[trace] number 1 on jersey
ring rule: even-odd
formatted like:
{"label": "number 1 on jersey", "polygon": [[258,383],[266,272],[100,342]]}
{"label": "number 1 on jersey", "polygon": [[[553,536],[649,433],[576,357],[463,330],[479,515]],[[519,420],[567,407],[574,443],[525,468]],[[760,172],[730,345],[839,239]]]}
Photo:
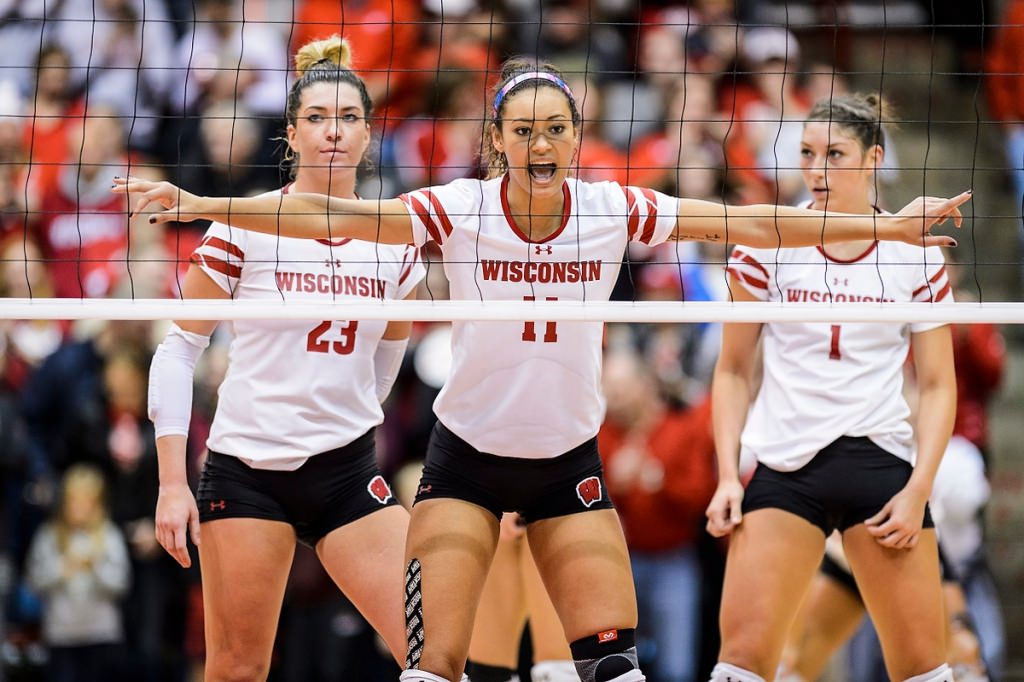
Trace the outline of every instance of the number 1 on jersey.
{"label": "number 1 on jersey", "polygon": [[831,325],[831,343],[829,357],[830,360],[841,360],[841,354],[839,344],[841,325]]}
{"label": "number 1 on jersey", "polygon": [[[525,321],[522,336],[523,342],[536,342],[537,339],[535,321]],[[549,343],[557,342],[557,337],[556,322],[552,321],[545,322],[545,331],[542,342]],[[524,296],[524,300],[528,301],[532,301],[536,300],[534,296]],[[545,299],[551,301],[558,300],[557,297],[549,296]]]}

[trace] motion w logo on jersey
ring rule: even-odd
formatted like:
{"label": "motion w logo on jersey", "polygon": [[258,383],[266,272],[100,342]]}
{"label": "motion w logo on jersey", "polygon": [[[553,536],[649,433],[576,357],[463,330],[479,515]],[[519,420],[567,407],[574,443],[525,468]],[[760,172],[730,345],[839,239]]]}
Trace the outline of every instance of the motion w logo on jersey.
{"label": "motion w logo on jersey", "polygon": [[382,504],[386,504],[393,496],[390,487],[381,475],[376,475],[368,484],[367,489],[372,497]]}
{"label": "motion w logo on jersey", "polygon": [[602,488],[600,479],[594,475],[579,482],[576,486],[576,493],[581,502],[588,508],[602,499]]}

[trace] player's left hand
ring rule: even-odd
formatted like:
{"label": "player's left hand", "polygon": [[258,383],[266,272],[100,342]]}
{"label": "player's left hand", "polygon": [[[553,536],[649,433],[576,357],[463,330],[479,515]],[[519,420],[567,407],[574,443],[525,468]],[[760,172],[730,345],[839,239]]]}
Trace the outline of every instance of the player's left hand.
{"label": "player's left hand", "polygon": [[927,497],[909,488],[905,488],[889,500],[880,512],[864,521],[867,529],[880,545],[895,549],[909,549],[916,546],[921,533]]}

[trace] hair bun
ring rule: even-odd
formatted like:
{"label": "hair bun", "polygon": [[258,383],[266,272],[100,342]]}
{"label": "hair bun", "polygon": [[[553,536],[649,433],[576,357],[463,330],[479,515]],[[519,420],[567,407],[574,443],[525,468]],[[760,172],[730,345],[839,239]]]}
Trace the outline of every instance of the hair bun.
{"label": "hair bun", "polygon": [[300,79],[311,69],[322,63],[326,63],[335,67],[350,68],[352,61],[352,50],[347,40],[342,38],[338,34],[328,38],[311,41],[300,48],[295,55],[295,66],[297,75]]}

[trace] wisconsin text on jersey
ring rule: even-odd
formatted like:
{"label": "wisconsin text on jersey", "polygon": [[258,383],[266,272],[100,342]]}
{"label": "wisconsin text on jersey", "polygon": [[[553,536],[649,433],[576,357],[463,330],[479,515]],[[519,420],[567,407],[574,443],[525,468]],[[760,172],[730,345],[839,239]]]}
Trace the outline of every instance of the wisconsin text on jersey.
{"label": "wisconsin text on jersey", "polygon": [[279,271],[275,273],[277,285],[281,291],[304,293],[323,293],[378,298],[384,298],[386,282],[378,279],[364,276],[336,275]]}
{"label": "wisconsin text on jersey", "polygon": [[894,298],[865,296],[853,294],[835,293],[829,291],[811,290],[795,288],[786,288],[786,302],[888,302],[892,303],[896,302]]}
{"label": "wisconsin text on jersey", "polygon": [[575,283],[601,280],[602,260],[578,261],[517,261],[482,259],[480,262],[484,280],[491,281],[542,283]]}

